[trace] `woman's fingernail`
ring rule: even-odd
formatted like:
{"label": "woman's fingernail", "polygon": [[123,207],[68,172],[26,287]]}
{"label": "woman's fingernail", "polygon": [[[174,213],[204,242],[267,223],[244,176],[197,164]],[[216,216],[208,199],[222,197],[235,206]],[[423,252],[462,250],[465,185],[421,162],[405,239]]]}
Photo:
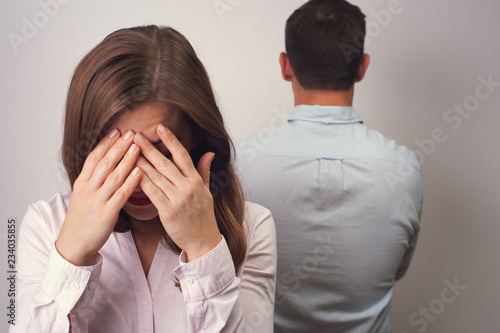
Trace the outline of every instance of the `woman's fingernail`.
{"label": "woman's fingernail", "polygon": [[139,172],[140,168],[139,170],[139,167],[134,167],[136,168],[132,171],[131,175],[132,173],[132,176],[136,176]]}
{"label": "woman's fingernail", "polygon": [[169,131],[168,130],[163,124],[159,124],[158,127],[159,131],[164,134],[165,134]]}
{"label": "woman's fingernail", "polygon": [[124,140],[128,140],[133,136],[133,132],[132,131],[128,131],[123,137]]}
{"label": "woman's fingernail", "polygon": [[117,136],[118,132],[118,131],[116,128],[114,129],[108,134],[109,138],[111,138],[111,139]]}
{"label": "woman's fingernail", "polygon": [[136,142],[143,143],[145,142],[145,138],[139,133],[138,132],[135,136],[135,139],[138,141]]}
{"label": "woman's fingernail", "polygon": [[133,144],[132,144],[129,149],[128,152],[130,154],[134,153],[137,149],[137,145]]}

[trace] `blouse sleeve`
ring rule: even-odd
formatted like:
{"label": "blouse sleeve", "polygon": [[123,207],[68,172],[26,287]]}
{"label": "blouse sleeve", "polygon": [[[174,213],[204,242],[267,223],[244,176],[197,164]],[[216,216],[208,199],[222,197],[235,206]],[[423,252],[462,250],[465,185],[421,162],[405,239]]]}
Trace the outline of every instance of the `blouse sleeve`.
{"label": "blouse sleeve", "polygon": [[187,309],[188,320],[190,328],[189,332],[273,332],[273,319],[276,269],[276,238],[274,222],[269,211],[260,206],[260,214],[248,214],[247,247],[247,258],[237,276],[225,238],[210,252],[204,256],[188,263],[183,263],[183,252],[180,258],[180,266],[176,268],[175,272],[180,282]]}
{"label": "blouse sleeve", "polygon": [[70,332],[70,319],[73,333],[78,332],[87,332],[88,316],[87,310],[95,292],[96,282],[99,278],[102,265],[102,257],[99,255],[94,266],[82,267],[73,265],[60,256],[54,245],[54,234],[50,228],[41,209],[35,204],[30,207],[21,224],[17,252],[19,261],[17,274],[19,292],[17,296],[18,312],[15,325],[11,326],[9,333],[28,332]]}

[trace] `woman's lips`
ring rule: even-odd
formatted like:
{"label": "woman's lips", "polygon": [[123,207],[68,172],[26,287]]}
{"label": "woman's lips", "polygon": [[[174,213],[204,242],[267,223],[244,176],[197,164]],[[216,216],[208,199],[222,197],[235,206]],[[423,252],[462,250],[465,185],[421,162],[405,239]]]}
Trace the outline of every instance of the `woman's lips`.
{"label": "woman's lips", "polygon": [[152,203],[148,197],[143,197],[139,198],[135,197],[130,197],[128,200],[129,203],[135,206],[146,206],[151,204]]}

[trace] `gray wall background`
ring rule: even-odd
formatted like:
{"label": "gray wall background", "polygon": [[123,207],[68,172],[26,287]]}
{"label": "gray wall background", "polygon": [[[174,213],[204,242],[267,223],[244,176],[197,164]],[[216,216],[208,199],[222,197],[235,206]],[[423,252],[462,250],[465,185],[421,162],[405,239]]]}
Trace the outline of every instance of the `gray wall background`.
{"label": "gray wall background", "polygon": [[[474,332],[491,333],[498,332],[497,320],[500,303],[499,223],[500,209],[499,153],[500,45],[498,41],[500,2],[493,0],[353,0],[368,16],[369,39],[366,50],[373,58],[365,80],[356,87],[355,107],[367,124],[416,152],[422,165],[424,181],[424,206],[421,237],[409,274],[397,285],[393,302],[393,332],[465,333]],[[291,88],[281,79],[277,57],[284,48],[283,35],[285,20],[305,0],[154,0],[140,1],[52,0],[30,1],[1,0],[0,9],[0,126],[1,136],[0,265],[0,332],[8,331],[7,226],[9,218],[16,219],[18,228],[28,205],[67,188],[59,160],[64,102],[71,74],[80,58],[109,33],[119,28],[150,23],[170,25],[184,33],[194,46],[209,72],[228,126],[235,140],[260,132],[264,138],[267,129],[283,122],[293,107]],[[461,289],[449,288],[456,283]]]}

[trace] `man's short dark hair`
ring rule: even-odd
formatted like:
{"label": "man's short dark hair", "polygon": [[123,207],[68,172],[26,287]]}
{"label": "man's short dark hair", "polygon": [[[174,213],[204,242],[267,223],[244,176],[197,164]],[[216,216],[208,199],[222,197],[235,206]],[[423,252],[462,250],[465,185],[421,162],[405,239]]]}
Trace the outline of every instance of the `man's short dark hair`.
{"label": "man's short dark hair", "polygon": [[364,42],[366,31],[366,16],[361,12],[360,8],[344,0],[310,0],[294,12],[287,20],[285,32],[286,51],[294,74],[303,88],[308,89],[331,90],[349,90],[354,84],[364,53]]}

